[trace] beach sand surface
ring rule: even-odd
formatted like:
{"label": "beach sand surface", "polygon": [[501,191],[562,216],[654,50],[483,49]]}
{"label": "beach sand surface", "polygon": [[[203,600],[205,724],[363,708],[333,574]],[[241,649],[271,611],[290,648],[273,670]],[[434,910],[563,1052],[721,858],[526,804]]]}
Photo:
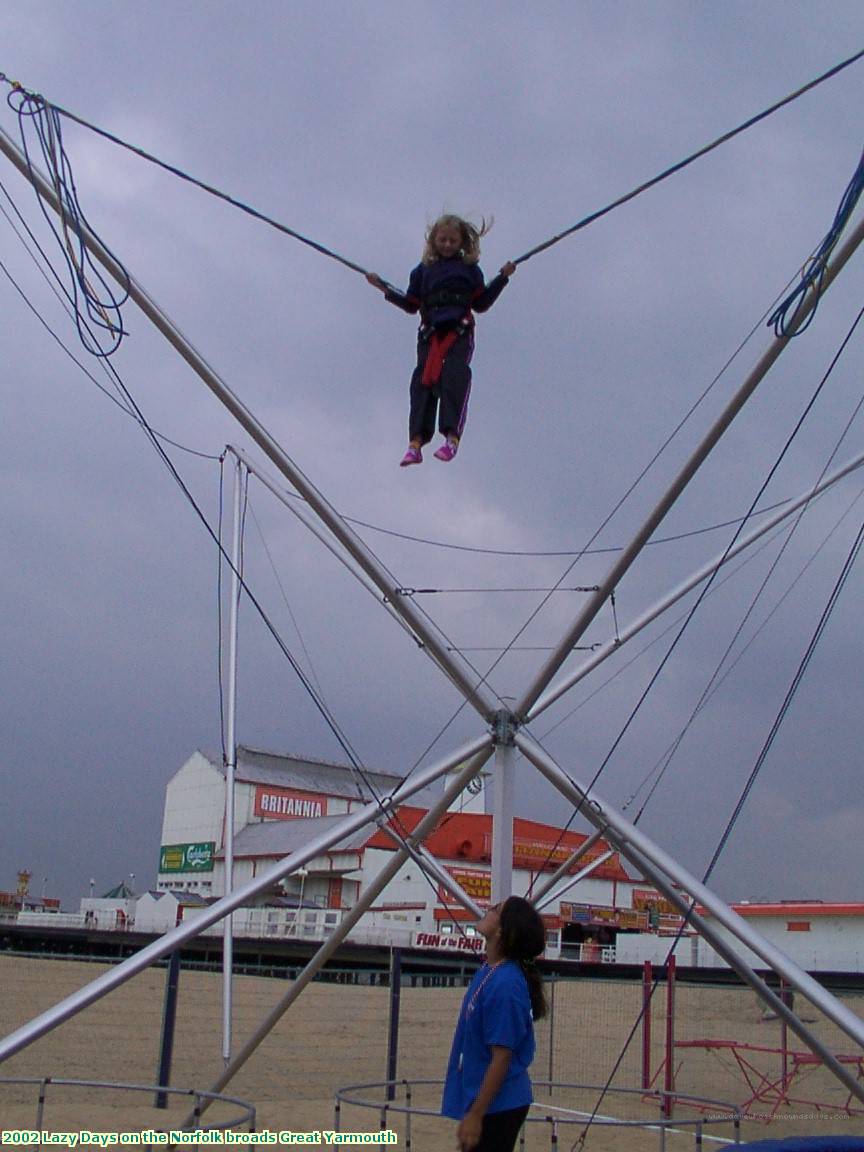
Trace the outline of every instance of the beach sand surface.
{"label": "beach sand surface", "polygon": [[[305,990],[223,1092],[253,1105],[258,1132],[332,1132],[336,1089],[386,1079],[389,989],[351,984],[314,983]],[[644,1121],[658,1115],[656,1104],[637,1093],[618,1093],[641,1086],[642,1032],[637,1025],[631,1045],[623,1049],[641,1006],[641,988],[632,984],[578,978],[546,985],[554,1013],[537,1027],[538,1051],[534,1066],[536,1114],[558,1118],[558,1148],[569,1150],[584,1131],[584,1123],[561,1124],[565,1109]],[[750,1078],[765,1094],[752,1109],[776,1115],[771,1123],[753,1119],[744,1123],[741,1140],[829,1133],[864,1136],[864,1116],[843,1112],[849,1094],[823,1069],[803,1065],[785,1102],[767,1086],[781,1074],[781,1025],[767,1018],[750,990],[679,985],[676,990],[676,1036],[678,1040],[728,1039],[753,1046],[741,1051],[757,1070]],[[142,972],[0,1065],[0,1077],[74,1079],[149,1085],[156,1084],[166,976],[164,968]],[[412,1105],[436,1112],[441,1088],[418,1082],[442,1078],[462,994],[459,988],[402,988],[397,1076],[413,1082]],[[168,1130],[188,1119],[192,1097],[174,1098],[167,1109],[156,1109],[153,1094],[99,1089],[73,1089],[51,1084],[47,1091],[42,1128],[50,1132]],[[181,973],[171,1085],[207,1091],[222,1071],[222,976],[186,969]],[[0,1035],[5,1036],[108,970],[104,965],[78,961],[33,958],[0,953]],[[676,1090],[740,1105],[753,1094],[731,1050],[696,1047],[675,1048]],[[236,1053],[291,986],[287,980],[238,975],[233,982],[232,1052]],[[383,1124],[397,1134],[399,1148],[408,1148],[407,1117],[395,1109],[382,1116],[380,1087],[356,1094],[377,1107],[342,1106],[341,1131],[374,1132]],[[658,1131],[593,1125],[580,1146],[588,1152],[647,1152],[661,1147]],[[0,1128],[33,1129],[36,1120],[37,1084],[0,1084]],[[454,1152],[455,1124],[439,1117],[415,1115],[411,1120],[410,1147],[417,1152]],[[651,1072],[662,1089],[666,1002],[661,988],[652,1011]],[[803,1007],[814,1031],[837,1052],[854,1053],[853,1042]],[[546,1122],[527,1125],[526,1149],[535,1152],[550,1148],[551,1125]],[[612,1085],[609,1094],[571,1088],[550,1091],[540,1083],[549,1079],[570,1084]],[[204,1122],[240,1116],[240,1106],[217,1104],[206,1112]],[[693,1128],[666,1137],[669,1150],[694,1148]],[[731,1125],[706,1128],[704,1134],[732,1138]],[[861,1016],[864,995],[844,1001]],[[700,1113],[676,1108],[676,1120],[692,1120]],[[805,1047],[790,1033],[789,1050]],[[405,1103],[401,1086],[395,1106]]]}

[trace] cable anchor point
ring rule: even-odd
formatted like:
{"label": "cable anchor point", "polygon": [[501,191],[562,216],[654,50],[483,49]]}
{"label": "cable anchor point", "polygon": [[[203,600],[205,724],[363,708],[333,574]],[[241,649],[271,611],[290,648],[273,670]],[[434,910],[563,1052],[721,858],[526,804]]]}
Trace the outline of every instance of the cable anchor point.
{"label": "cable anchor point", "polygon": [[515,714],[505,707],[494,713],[490,727],[491,734],[496,745],[511,746],[515,743],[515,736],[520,724]]}

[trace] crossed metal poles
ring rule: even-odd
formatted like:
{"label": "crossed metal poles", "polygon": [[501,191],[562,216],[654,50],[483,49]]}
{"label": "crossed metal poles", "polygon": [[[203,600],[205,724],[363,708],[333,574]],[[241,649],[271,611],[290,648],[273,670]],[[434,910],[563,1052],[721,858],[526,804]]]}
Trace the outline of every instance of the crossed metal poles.
{"label": "crossed metal poles", "polygon": [[[438,764],[418,773],[391,796],[347,815],[328,832],[224,897],[191,922],[183,924],[0,1041],[0,1063],[346,837],[394,813],[400,803],[454,769],[458,774],[433,812],[456,794],[456,786],[467,784],[494,748],[496,761],[493,814],[493,898],[508,894],[512,867],[512,801],[517,747],[635,868],[650,878],[763,999],[779,1010],[779,1000],[695,905],[705,908],[739,943],[742,943],[818,1007],[864,1049],[864,1022],[758,934],[709,890],[603,800],[593,787],[581,785],[560,768],[529,732],[526,725],[569,687],[551,685],[573,648],[640,553],[643,547],[864,237],[863,221],[836,252],[817,293],[811,289],[784,337],[776,336],[511,710],[476,678],[460,655],[447,651],[435,631],[407,598],[396,596],[396,584],[346,522],[136,281],[127,283],[130,296],[245,429],[332,536],[350,564],[364,576],[364,583],[389,602],[390,607],[488,726],[485,734],[467,743]],[[44,198],[62,216],[62,208],[53,188],[0,128],[0,148]],[[864,1102],[864,1090],[789,1010],[782,1014],[851,1092]],[[123,272],[97,239],[85,229],[82,238],[91,252],[115,279],[127,286]],[[349,929],[341,926],[310,964],[336,945]],[[368,908],[371,899],[361,900],[345,921],[350,926]],[[424,820],[423,835],[435,825]],[[459,894],[466,906],[473,905],[464,893]]]}

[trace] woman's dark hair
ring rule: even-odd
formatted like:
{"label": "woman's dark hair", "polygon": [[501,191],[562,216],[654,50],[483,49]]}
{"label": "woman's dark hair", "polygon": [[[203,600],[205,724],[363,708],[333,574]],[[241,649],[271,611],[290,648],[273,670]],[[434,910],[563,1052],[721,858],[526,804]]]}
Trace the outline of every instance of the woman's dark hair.
{"label": "woman's dark hair", "polygon": [[525,975],[528,986],[533,1018],[537,1020],[546,1015],[547,1007],[542,985],[542,979],[533,961],[545,950],[545,929],[541,916],[529,902],[521,897],[511,896],[500,905],[500,945],[503,955],[519,963]]}

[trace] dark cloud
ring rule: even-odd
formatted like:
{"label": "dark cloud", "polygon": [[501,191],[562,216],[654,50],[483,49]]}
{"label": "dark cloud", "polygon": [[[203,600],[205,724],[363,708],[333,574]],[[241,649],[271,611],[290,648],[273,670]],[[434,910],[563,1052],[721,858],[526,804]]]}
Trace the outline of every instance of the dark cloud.
{"label": "dark cloud", "polygon": [[[346,269],[75,126],[65,130],[82,200],[94,227],[339,511],[395,531],[477,548],[578,550],[589,541],[752,327],[756,335],[600,534],[597,545],[624,544],[769,342],[760,318],[826,231],[860,152],[860,64],[656,189],[520,267],[495,309],[479,320],[471,421],[457,464],[399,472],[415,326]],[[25,16],[4,13],[5,74],[402,284],[419,256],[424,226],[444,207],[497,218],[483,248],[487,275],[838,62],[861,37],[859,5],[835,3],[829,22],[807,5],[785,5],[782,23],[765,7],[506,5],[257,5],[255,19],[232,4],[123,6],[48,3]],[[3,416],[0,444],[4,808],[13,815],[0,851],[1,887],[26,865],[69,903],[134,871],[140,885],[154,878],[164,783],[195,747],[219,748],[215,547],[137,426],[107,401],[53,342],[2,276]],[[270,495],[253,483],[246,558],[250,581],[297,658],[316,678],[352,744],[370,767],[408,770],[444,728],[435,756],[478,729],[456,693],[378,606]],[[724,896],[859,896],[857,655],[856,572],[715,876]],[[772,619],[763,622],[861,486],[853,479],[802,521],[744,633],[754,643],[697,717],[643,818],[646,828],[695,872],[705,865],[752,767],[857,529],[854,509]],[[658,534],[685,533],[745,513],[854,318],[861,296],[860,258],[851,262],[806,335],[792,345]],[[776,544],[707,599],[599,780],[611,801],[626,804],[687,721],[778,549]],[[517,697],[585,598],[562,591],[526,626],[543,593],[439,593],[421,602],[482,674],[516,635],[519,648],[490,673],[496,692]],[[116,366],[153,425],[177,441],[215,456],[231,441],[261,455],[133,305]],[[629,658],[670,624],[665,617],[535,722],[539,735],[587,700],[548,737],[550,750],[585,780],[596,773],[675,633]],[[264,628],[243,605],[239,735],[246,744],[341,758],[341,751]],[[548,588],[564,576],[568,559],[493,557],[424,546],[358,529],[405,588]],[[798,494],[817,478],[859,400],[860,346],[853,342],[761,502]],[[725,546],[731,529],[648,549],[618,590],[621,625]],[[2,262],[80,359],[72,326],[3,219]],[[219,465],[168,449],[211,524],[219,518]],[[558,818],[562,805],[525,768],[520,801],[525,814]],[[582,557],[562,581],[568,588],[597,582],[612,562],[607,554]],[[5,164],[2,183],[46,242],[28,186]],[[585,640],[609,641],[615,624],[606,610]],[[855,421],[837,459],[861,449]]]}

